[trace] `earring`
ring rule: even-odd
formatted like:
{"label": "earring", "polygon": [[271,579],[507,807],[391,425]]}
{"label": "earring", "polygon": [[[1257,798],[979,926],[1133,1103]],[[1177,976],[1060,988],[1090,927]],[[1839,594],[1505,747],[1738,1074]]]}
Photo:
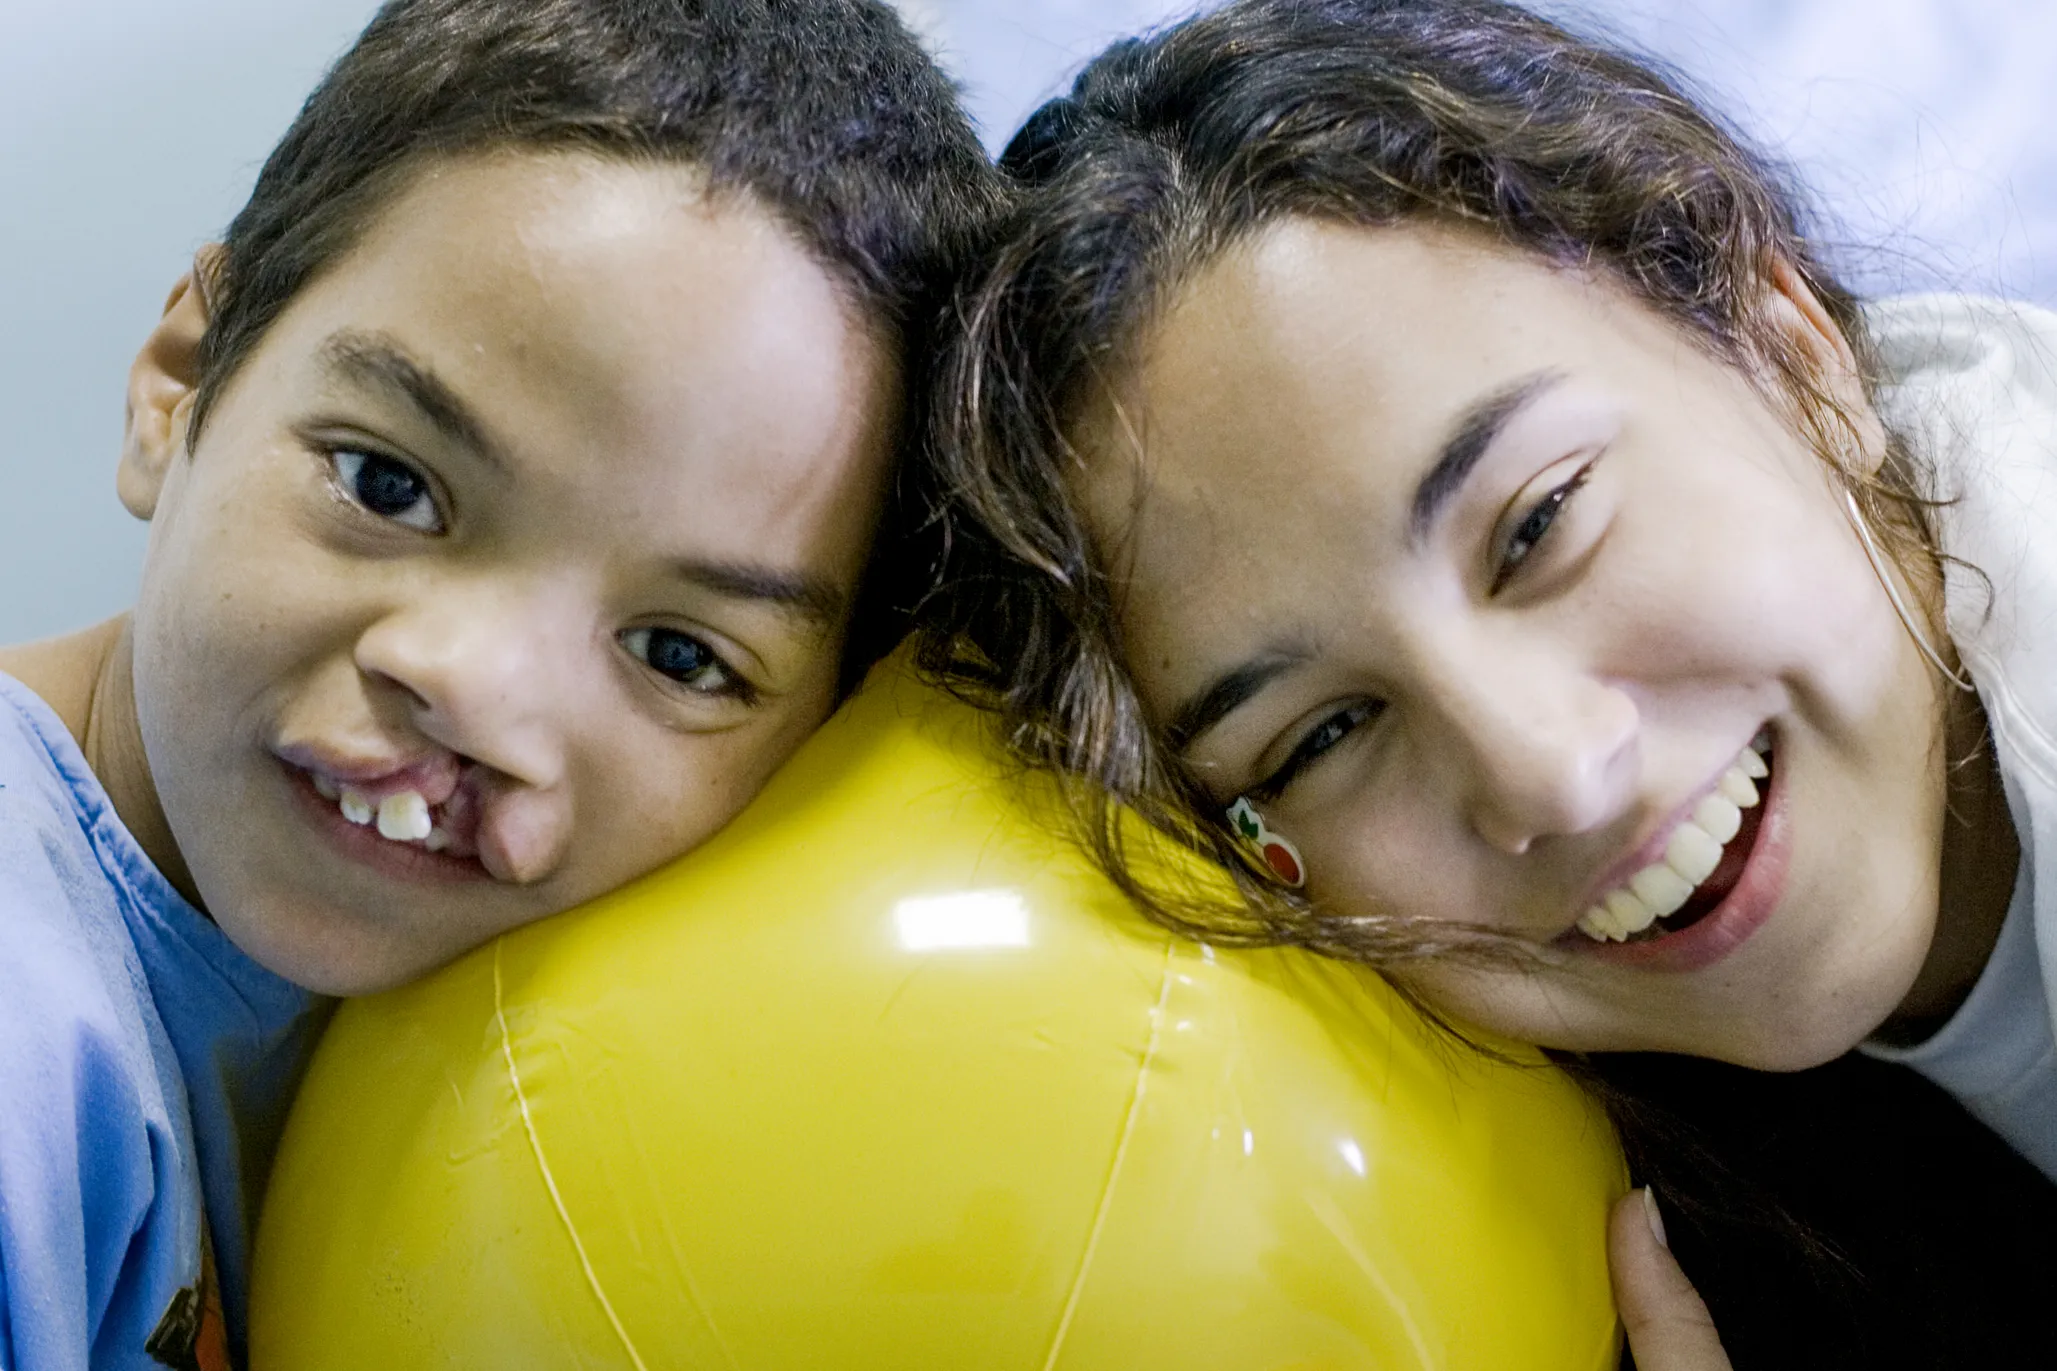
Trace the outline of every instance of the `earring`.
{"label": "earring", "polygon": [[1939,674],[1961,691],[1974,694],[1976,687],[1971,681],[1947,665],[1932,645],[1905,603],[1851,491],[1845,488],[1843,492],[1848,515],[1862,547],[1893,608],[1920,652]]}
{"label": "earring", "polygon": [[1305,867],[1297,848],[1288,840],[1268,829],[1262,816],[1246,797],[1238,797],[1227,812],[1233,831],[1273,875],[1289,888],[1298,889],[1305,884]]}

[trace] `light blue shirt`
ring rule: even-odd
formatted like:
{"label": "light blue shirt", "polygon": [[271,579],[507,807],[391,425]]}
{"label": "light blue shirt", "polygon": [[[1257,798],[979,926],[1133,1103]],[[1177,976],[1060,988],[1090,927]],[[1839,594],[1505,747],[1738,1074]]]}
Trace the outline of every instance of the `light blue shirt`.
{"label": "light blue shirt", "polygon": [[[20,683],[0,674],[0,1367],[13,1371],[151,1371],[182,1364],[192,1325],[211,1294],[220,1298],[231,1357],[243,1360],[250,1227],[287,1104],[319,1025],[317,998],[255,964],[167,882],[128,832],[61,721]],[[210,1241],[218,1291],[202,1290],[203,1245]]]}

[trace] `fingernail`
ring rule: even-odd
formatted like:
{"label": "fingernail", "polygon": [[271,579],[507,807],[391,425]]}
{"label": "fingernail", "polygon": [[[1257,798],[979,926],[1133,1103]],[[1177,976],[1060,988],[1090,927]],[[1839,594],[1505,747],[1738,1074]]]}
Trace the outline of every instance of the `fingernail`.
{"label": "fingernail", "polygon": [[1660,1246],[1668,1247],[1668,1241],[1661,1213],[1652,1187],[1646,1186],[1643,1190],[1644,1211],[1652,1234]]}

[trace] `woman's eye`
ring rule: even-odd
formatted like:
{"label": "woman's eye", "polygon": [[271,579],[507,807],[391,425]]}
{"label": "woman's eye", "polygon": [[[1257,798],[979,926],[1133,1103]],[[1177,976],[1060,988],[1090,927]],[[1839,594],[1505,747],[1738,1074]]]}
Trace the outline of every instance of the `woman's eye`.
{"label": "woman's eye", "polygon": [[1304,735],[1282,765],[1246,792],[1254,799],[1276,798],[1309,766],[1342,742],[1354,730],[1376,717],[1381,706],[1367,701],[1354,704],[1325,717]]}
{"label": "woman's eye", "polygon": [[633,629],[623,634],[621,640],[629,652],[658,673],[697,693],[712,695],[745,695],[748,688],[708,644],[688,634],[662,627]]}
{"label": "woman's eye", "polygon": [[1588,461],[1569,479],[1546,494],[1532,506],[1511,531],[1502,548],[1490,589],[1496,593],[1513,577],[1530,555],[1549,533],[1566,505],[1588,479],[1593,463]]}
{"label": "woman's eye", "polygon": [[442,521],[426,478],[405,463],[371,452],[338,448],[330,454],[337,480],[347,497],[373,515],[425,532],[441,532]]}

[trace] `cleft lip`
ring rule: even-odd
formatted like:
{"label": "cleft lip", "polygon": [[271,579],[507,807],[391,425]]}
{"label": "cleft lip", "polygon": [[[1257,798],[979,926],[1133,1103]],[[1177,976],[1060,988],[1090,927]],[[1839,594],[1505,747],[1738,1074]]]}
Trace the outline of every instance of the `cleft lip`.
{"label": "cleft lip", "polygon": [[442,749],[405,756],[376,756],[313,744],[293,744],[277,748],[277,755],[287,764],[308,774],[315,782],[326,781],[353,790],[375,805],[391,796],[414,791],[432,808],[445,804],[457,791],[467,762],[456,754]]}

